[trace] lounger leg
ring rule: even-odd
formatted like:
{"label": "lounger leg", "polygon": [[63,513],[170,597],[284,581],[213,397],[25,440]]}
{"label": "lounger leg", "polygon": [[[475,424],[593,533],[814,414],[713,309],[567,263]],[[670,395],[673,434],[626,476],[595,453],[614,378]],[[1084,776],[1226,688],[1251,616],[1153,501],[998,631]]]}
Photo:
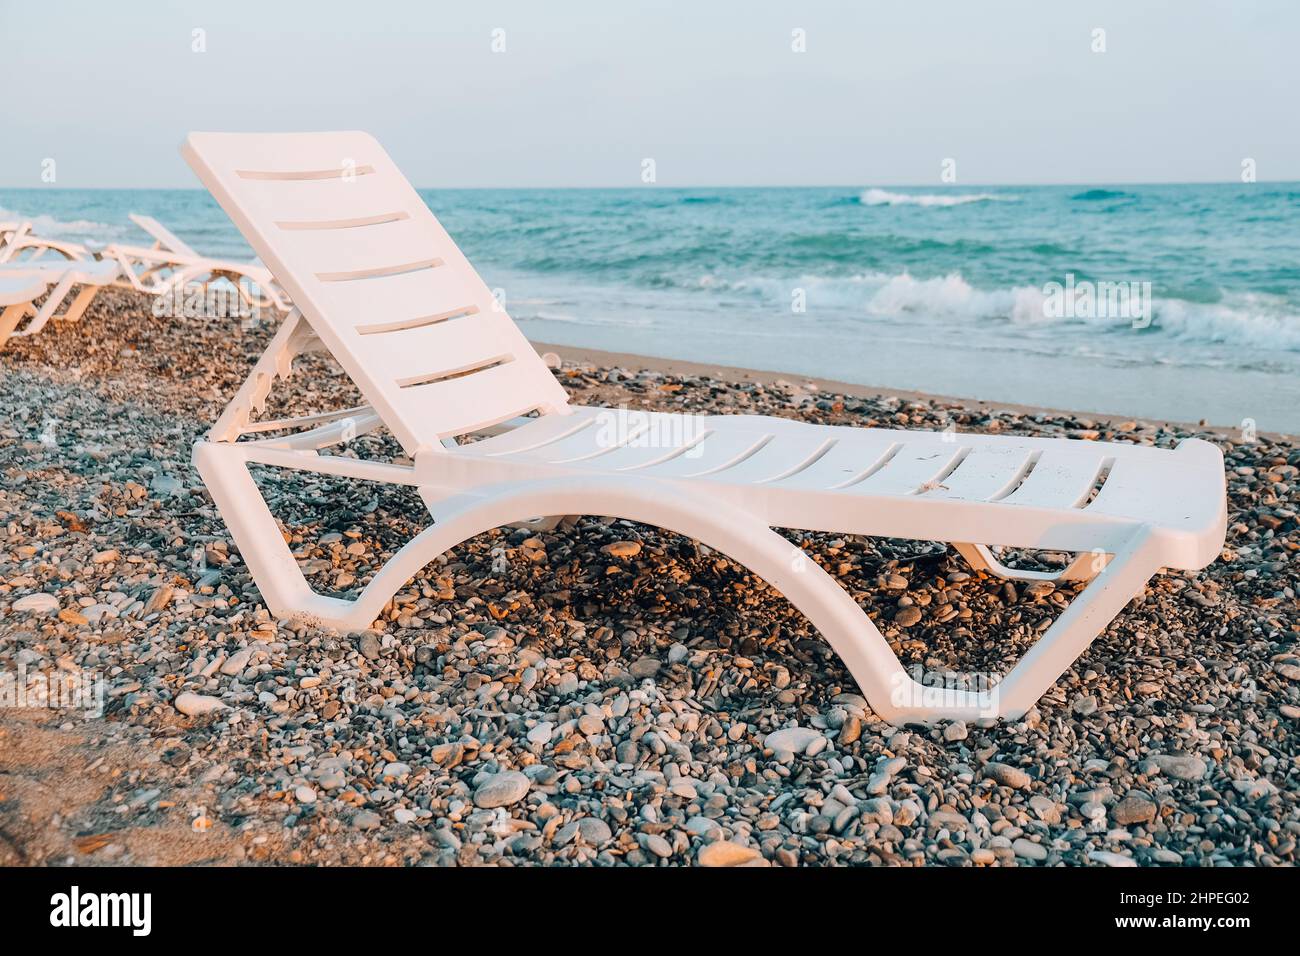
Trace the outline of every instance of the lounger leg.
{"label": "lounger leg", "polygon": [[53,316],[55,320],[69,323],[78,321],[99,292],[99,286],[85,285],[74,299],[65,313]]}
{"label": "lounger leg", "polygon": [[30,322],[20,331],[15,331],[11,334],[15,337],[32,335],[40,331],[55,314],[58,307],[67,295],[74,281],[72,275],[66,275],[50,290],[44,302]]}
{"label": "lounger leg", "polygon": [[1141,528],[1126,547],[1119,549],[1112,560],[1071,603],[998,686],[1000,714],[1013,717],[1023,715],[1059,678],[1132,599],[1143,593],[1147,583],[1160,569],[1158,549],[1147,529]]}
{"label": "lounger leg", "polygon": [[973,570],[980,571],[1008,580],[1029,581],[1043,580],[1048,581],[1081,581],[1092,580],[1109,562],[1112,556],[1099,552],[1080,552],[1066,568],[1058,572],[1042,572],[1012,568],[999,561],[989,548],[983,545],[953,542],[952,547],[966,560]]}
{"label": "lounger leg", "polygon": [[30,303],[21,303],[7,306],[0,314],[0,349],[2,349],[8,340],[15,331],[18,325],[31,308]]}

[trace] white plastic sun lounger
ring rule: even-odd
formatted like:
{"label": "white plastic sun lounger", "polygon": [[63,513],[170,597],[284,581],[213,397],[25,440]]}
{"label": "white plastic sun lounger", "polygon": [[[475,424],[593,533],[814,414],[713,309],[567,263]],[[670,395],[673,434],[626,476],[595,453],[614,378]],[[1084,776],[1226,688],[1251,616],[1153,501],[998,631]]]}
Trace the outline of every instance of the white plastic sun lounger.
{"label": "white plastic sun lounger", "polygon": [[159,295],[173,289],[185,290],[196,284],[205,286],[220,279],[228,281],[249,306],[256,309],[270,308],[284,314],[290,306],[283,292],[278,287],[268,269],[258,263],[244,263],[202,256],[154,218],[132,213],[130,219],[155,240],[151,248],[113,242],[101,254],[117,262],[122,269],[119,284],[148,294]]}
{"label": "white plastic sun lounger", "polygon": [[33,302],[47,292],[50,283],[43,278],[32,276],[25,277],[0,275],[0,350],[22,320],[34,311]]}
{"label": "white plastic sun lounger", "polygon": [[57,262],[65,260],[84,260],[92,258],[88,250],[80,244],[45,238],[33,234],[31,221],[0,223],[0,263],[17,262]]}
{"label": "white plastic sun lounger", "polygon": [[128,218],[154,239],[154,249],[165,251],[192,258],[203,258],[200,254],[160,223],[157,219],[143,214],[129,213]]}
{"label": "white plastic sun lounger", "polygon": [[[100,289],[112,283],[119,276],[119,268],[116,262],[91,259],[81,260],[52,258],[0,263],[0,280],[41,285],[41,290],[33,299],[52,286],[49,294],[39,309],[23,309],[21,313],[6,314],[8,321],[0,322],[0,350],[9,339],[36,334],[52,319],[59,322],[74,322],[80,319]],[[74,287],[80,287],[64,311],[57,311]],[[34,314],[22,328],[16,327],[29,310]]]}
{"label": "white plastic sun lounger", "polygon": [[[588,514],[644,521],[700,540],[754,570],[801,610],[838,652],[875,712],[894,723],[1022,716],[1161,567],[1197,570],[1217,558],[1225,535],[1225,483],[1221,453],[1207,441],[1187,439],[1175,450],[1080,441],[822,426],[757,416],[676,416],[576,407],[390,158],[369,135],[352,132],[299,134],[191,134],[181,152],[297,305],[207,439],[196,444],[193,459],[272,612],[343,630],[368,628],[394,594],[431,559],[482,531],[539,516]],[[1061,577],[1092,579],[1011,672],[992,688],[939,690],[913,680],[876,626],[830,575],[772,528],[950,541],[989,574],[1028,577],[997,562],[990,545],[1081,554]],[[353,601],[311,590],[248,470],[253,464],[413,486],[433,519],[378,572]],[[317,343],[332,353],[369,403],[357,409],[293,420],[253,422],[276,378],[288,376],[294,355]],[[399,441],[413,464],[373,462],[318,451],[383,426]],[[250,432],[296,428],[286,437],[237,440]],[[491,427],[500,433],[459,445],[456,440]]]}

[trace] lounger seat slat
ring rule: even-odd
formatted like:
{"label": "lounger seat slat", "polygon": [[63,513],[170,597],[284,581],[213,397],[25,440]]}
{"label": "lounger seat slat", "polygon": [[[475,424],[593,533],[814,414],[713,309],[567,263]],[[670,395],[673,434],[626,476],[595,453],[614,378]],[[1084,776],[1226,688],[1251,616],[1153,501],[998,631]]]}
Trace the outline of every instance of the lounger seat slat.
{"label": "lounger seat slat", "polygon": [[[398,412],[412,420],[424,422],[439,440],[490,426],[537,409],[538,402],[530,397],[529,378],[537,373],[515,368],[514,361],[458,378],[399,390],[393,402]],[[454,418],[448,418],[444,411],[447,407],[458,410]]]}
{"label": "lounger seat slat", "polygon": [[909,495],[920,492],[927,483],[937,482],[969,451],[956,443],[942,443],[924,442],[906,444],[882,468],[862,480],[847,487],[846,492],[853,494]]}
{"label": "lounger seat slat", "polygon": [[[560,437],[509,456],[510,458],[549,464],[564,464],[595,459],[637,440],[648,429],[648,423],[644,421],[621,426],[598,415],[583,416],[585,424],[583,428],[569,430]],[[475,452],[493,454],[498,451],[495,447],[485,446]],[[536,429],[531,424],[528,429]]]}
{"label": "lounger seat slat", "polygon": [[[438,237],[430,235],[427,225],[416,218],[409,217],[402,220],[355,228],[319,230],[277,230],[288,236],[293,247],[291,262],[317,275],[357,273],[381,269],[416,259],[443,259],[448,249],[439,246]],[[365,282],[364,278],[352,281]]]}
{"label": "lounger seat slat", "polygon": [[898,450],[899,444],[888,437],[857,433],[846,435],[813,463],[787,477],[771,482],[773,487],[806,489],[819,491],[839,488],[864,479],[871,470],[883,466],[890,455]]}
{"label": "lounger seat slat", "polygon": [[743,460],[708,475],[712,479],[741,484],[761,484],[792,476],[812,465],[837,443],[827,430],[813,428],[801,433],[789,434],[773,433],[771,439]]}
{"label": "lounger seat slat", "polygon": [[[265,221],[271,227],[280,228],[283,223],[295,224],[325,220],[332,221],[367,218],[380,214],[396,212],[415,212],[409,206],[409,196],[398,200],[393,193],[391,178],[377,174],[357,175],[353,180],[333,179],[290,181],[262,180],[236,180],[242,185],[249,211]],[[362,227],[363,233],[377,227]]]}
{"label": "lounger seat slat", "polygon": [[1086,498],[1103,472],[1103,467],[1109,459],[1106,446],[1079,443],[1081,447],[1050,448],[1042,452],[1020,485],[1004,499],[1008,504],[1044,508],[1076,508]]}
{"label": "lounger seat slat", "polygon": [[425,326],[370,335],[353,334],[350,340],[354,352],[365,360],[381,364],[390,380],[399,383],[410,379],[469,368],[479,362],[510,355],[514,345],[507,319],[499,314],[478,313],[459,318],[451,319]]}
{"label": "lounger seat slat", "polygon": [[982,447],[972,449],[953,472],[935,487],[918,492],[933,498],[976,501],[987,501],[1004,492],[1009,493],[1014,483],[1025,472],[1035,454],[1022,446],[1009,445],[1005,447]]}
{"label": "lounger seat slat", "polygon": [[483,312],[493,311],[494,301],[486,289],[451,269],[439,267],[358,282],[321,283],[317,288],[317,298],[323,310],[322,323],[338,330],[362,330],[439,315],[460,308],[471,307]]}
{"label": "lounger seat slat", "polygon": [[542,416],[520,427],[466,445],[466,453],[490,458],[522,454],[545,448],[563,439],[593,427],[593,417],[582,413],[595,410],[581,409],[574,414],[563,416],[558,415]]}
{"label": "lounger seat slat", "polygon": [[702,422],[694,427],[682,426],[683,434],[691,435],[705,429],[706,437],[694,443],[680,455],[670,460],[645,469],[644,474],[655,477],[688,477],[709,476],[728,473],[770,444],[773,439],[772,435],[745,431],[717,431]]}

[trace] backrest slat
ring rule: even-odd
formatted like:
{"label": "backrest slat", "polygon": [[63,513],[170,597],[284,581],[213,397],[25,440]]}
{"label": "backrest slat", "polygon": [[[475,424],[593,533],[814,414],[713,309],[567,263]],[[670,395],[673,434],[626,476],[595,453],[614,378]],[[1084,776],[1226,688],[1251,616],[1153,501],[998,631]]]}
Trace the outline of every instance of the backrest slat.
{"label": "backrest slat", "polygon": [[192,133],[182,148],[183,155],[408,453],[442,449],[441,439],[461,435],[531,411],[567,412],[565,392],[450,237],[376,141],[364,132],[269,134]]}

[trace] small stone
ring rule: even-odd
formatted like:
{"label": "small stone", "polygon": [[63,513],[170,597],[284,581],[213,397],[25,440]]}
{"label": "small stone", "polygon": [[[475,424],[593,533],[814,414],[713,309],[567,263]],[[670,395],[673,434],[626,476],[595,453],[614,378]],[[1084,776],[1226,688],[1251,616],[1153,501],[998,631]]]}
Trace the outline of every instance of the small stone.
{"label": "small stone", "polygon": [[1112,808],[1110,815],[1113,821],[1122,826],[1150,823],[1155,819],[1158,809],[1155,803],[1141,796],[1134,794],[1129,794]]}
{"label": "small stone", "polygon": [[945,741],[950,742],[955,742],[967,739],[968,731],[966,724],[961,721],[954,721],[945,727],[943,733]]}
{"label": "small stone", "polygon": [[76,626],[86,625],[90,622],[83,614],[76,610],[71,608],[60,610],[58,614],[58,618],[65,623]]}
{"label": "small stone", "polygon": [[585,842],[594,846],[601,846],[612,838],[612,831],[608,824],[597,817],[580,817],[576,822],[578,835]]}
{"label": "small stone", "polygon": [[670,664],[677,664],[682,662],[689,656],[689,650],[684,644],[678,643],[674,643],[669,649],[667,657]]}
{"label": "small stone", "polygon": [[639,839],[640,845],[645,849],[661,859],[666,859],[672,856],[673,852],[671,844],[662,836],[655,834],[642,834]]}
{"label": "small stone", "polygon": [[149,599],[146,603],[141,613],[141,617],[147,617],[164,609],[170,602],[176,590],[172,585],[164,584],[154,589]]}
{"label": "small stone", "polygon": [[700,866],[714,868],[746,865],[762,858],[760,850],[724,840],[718,840],[703,846],[697,854],[697,862]]}
{"label": "small stone", "polygon": [[1134,858],[1117,853],[1106,851],[1091,851],[1087,854],[1089,860],[1102,864],[1108,867],[1136,867],[1137,863]]}
{"label": "small stone", "polygon": [[247,666],[253,654],[253,649],[246,647],[233,654],[222,664],[220,671],[223,675],[232,676],[240,674]]}
{"label": "small stone", "polygon": [[531,743],[537,745],[544,745],[552,739],[554,726],[551,722],[544,721],[539,723],[528,731],[525,738]]}
{"label": "small stone", "polygon": [[1023,789],[1031,784],[1032,779],[1028,773],[1023,770],[1003,763],[994,762],[987,764],[984,768],[984,776],[1000,785],[1015,789]]}
{"label": "small stone", "polygon": [[37,593],[24,596],[15,601],[11,606],[12,610],[19,613],[48,614],[56,612],[60,606],[58,600],[54,595],[45,593]]}
{"label": "small stone", "polygon": [[354,829],[365,831],[376,829],[381,825],[381,819],[378,814],[371,811],[363,810],[354,815],[351,822]]}
{"label": "small stone", "polygon": [[971,852],[970,857],[971,861],[978,865],[993,865],[996,861],[996,854],[990,849],[983,847]]}
{"label": "small stone", "polygon": [[301,803],[306,804],[311,804],[316,802],[317,798],[317,794],[315,790],[309,786],[305,785],[300,785],[294,789],[295,798]]}
{"label": "small stone", "polygon": [[691,833],[707,839],[716,839],[722,834],[722,827],[715,821],[702,815],[688,817],[684,828]]}
{"label": "small stone", "polygon": [[330,791],[338,789],[346,783],[346,777],[342,771],[336,770],[331,770],[323,773],[318,777],[317,782],[322,789]]}
{"label": "small stone", "polygon": [[616,558],[633,558],[640,554],[643,545],[636,541],[628,540],[622,541],[614,542],[603,547],[602,552]]}
{"label": "small stone", "polygon": [[1042,795],[1036,795],[1030,796],[1029,805],[1040,820],[1049,825],[1059,824],[1061,820],[1061,810],[1054,801]]}
{"label": "small stone", "polygon": [[525,797],[531,784],[525,775],[517,771],[506,771],[488,776],[476,789],[473,798],[475,805],[481,808],[494,808],[512,805]]}
{"label": "small stone", "polygon": [[661,663],[658,659],[651,657],[641,657],[629,667],[629,673],[634,677],[640,679],[652,678],[656,676],[661,667]]}
{"label": "small stone", "polygon": [[1048,851],[1046,847],[1023,838],[1017,838],[1012,843],[1012,849],[1016,856],[1036,862],[1041,862],[1046,860],[1048,856]]}
{"label": "small stone", "polygon": [[563,675],[556,685],[556,693],[562,696],[567,696],[576,693],[579,688],[579,679],[577,675],[571,672]]}
{"label": "small stone", "polygon": [[393,811],[394,820],[399,824],[406,824],[413,823],[417,818],[417,814],[409,808],[398,808]]}
{"label": "small stone", "polygon": [[379,659],[381,652],[381,645],[378,636],[370,632],[365,632],[359,636],[357,644],[358,651],[367,659],[373,661]]}
{"label": "small stone", "polygon": [[1208,767],[1205,761],[1196,755],[1174,755],[1154,754],[1151,759],[1163,774],[1179,780],[1190,781],[1201,780],[1205,775]]}
{"label": "small stone", "polygon": [[691,780],[684,778],[679,778],[670,783],[669,791],[675,795],[687,800],[695,800],[698,796],[698,792],[696,786]]}
{"label": "small stone", "polygon": [[860,740],[862,729],[862,721],[857,715],[847,714],[837,737],[837,743],[841,748],[850,745]]}
{"label": "small stone", "polygon": [[820,742],[824,745],[825,739],[821,732],[813,729],[796,726],[779,730],[767,735],[764,741],[764,747],[776,751],[783,751],[795,754],[803,754],[808,752]]}
{"label": "small stone", "polygon": [[174,704],[179,711],[188,716],[199,716],[228,709],[226,704],[217,697],[197,694],[192,692],[184,692],[175,697]]}
{"label": "small stone", "polygon": [[919,607],[913,605],[909,605],[899,609],[895,614],[892,621],[900,627],[909,627],[918,623],[922,618],[922,613]]}
{"label": "small stone", "polygon": [[1074,700],[1072,707],[1073,711],[1077,716],[1084,717],[1091,716],[1097,712],[1099,705],[1096,697],[1088,695],[1079,697]]}
{"label": "small stone", "polygon": [[94,553],[91,558],[92,563],[97,564],[101,564],[110,563],[118,560],[120,556],[118,549],[106,549]]}

